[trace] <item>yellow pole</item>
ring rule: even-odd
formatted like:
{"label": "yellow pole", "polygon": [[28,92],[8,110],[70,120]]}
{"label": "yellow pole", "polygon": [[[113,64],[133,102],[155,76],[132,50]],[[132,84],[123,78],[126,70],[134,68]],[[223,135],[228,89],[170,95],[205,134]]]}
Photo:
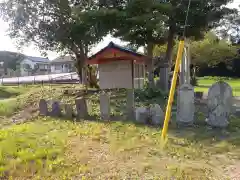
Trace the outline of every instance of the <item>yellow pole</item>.
{"label": "yellow pole", "polygon": [[174,99],[174,96],[176,85],[178,74],[179,69],[182,57],[184,46],[184,40],[181,40],[179,43],[177,56],[175,65],[174,72],[171,85],[168,101],[167,107],[166,110],[164,124],[161,136],[162,141],[164,141],[165,140],[168,129],[168,126],[171,114],[172,103]]}

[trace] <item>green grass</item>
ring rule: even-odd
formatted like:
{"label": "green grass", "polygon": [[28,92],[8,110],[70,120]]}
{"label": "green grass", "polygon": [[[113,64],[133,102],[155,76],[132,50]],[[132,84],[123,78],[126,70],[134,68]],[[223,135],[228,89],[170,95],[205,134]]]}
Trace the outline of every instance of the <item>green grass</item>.
{"label": "green grass", "polygon": [[[66,88],[72,87],[75,88],[79,86],[67,85],[62,85],[54,86],[48,85],[44,86],[38,85],[30,85],[28,86],[13,86],[9,87],[1,86],[0,89],[0,98],[5,97],[4,99],[0,100],[0,116],[10,116],[19,111],[27,107],[37,107],[38,103],[41,98],[45,98],[47,100],[56,98],[57,99],[61,100],[62,91],[65,87]],[[8,97],[6,96],[8,93]]]}
{"label": "green grass", "polygon": [[[92,121],[70,121],[63,118],[59,119],[46,118],[42,117],[35,117],[32,121],[17,125],[7,124],[2,124],[0,131],[0,175],[2,179],[169,179],[173,178],[181,180],[192,179],[227,179],[227,177],[232,177],[232,172],[226,169],[231,165],[237,168],[240,161],[240,119],[236,117],[231,117],[230,126],[224,131],[216,129],[209,129],[204,125],[203,118],[198,117],[198,126],[189,128],[178,129],[174,121],[170,124],[167,144],[162,149],[161,136],[161,128],[155,128],[124,121],[114,122]],[[5,116],[30,106],[37,107],[40,98],[51,99],[57,99],[63,102],[74,103],[75,96],[64,96],[63,91],[67,86],[52,87],[28,86],[20,95],[2,101],[3,107],[0,106],[0,115]],[[93,94],[88,97],[92,108],[91,113],[99,116],[99,94]],[[114,113],[120,109],[125,108],[125,101],[116,98],[110,101],[114,109]],[[9,102],[9,113],[5,113],[1,114],[1,108],[6,107]],[[120,95],[125,96],[125,92],[120,91]],[[17,104],[17,109],[14,110],[13,104]],[[112,93],[112,98],[117,94]],[[81,87],[73,86],[77,89]]]}
{"label": "green grass", "polygon": [[187,128],[183,130],[177,129],[173,126],[170,127],[169,139],[164,149],[162,149],[160,140],[161,132],[159,129],[142,126],[137,126],[131,123],[117,122],[97,122],[83,121],[75,123],[61,119],[38,118],[34,121],[19,125],[14,125],[0,130],[0,175],[6,179],[81,179],[160,179],[174,178],[183,180],[188,179],[217,179],[227,176],[224,173],[224,167],[240,159],[239,153],[240,147],[239,131],[234,127],[230,128],[227,137],[223,132],[209,131],[205,127],[193,128]]}
{"label": "green grass", "polygon": [[199,86],[195,87],[195,91],[199,91],[208,92],[209,87],[211,87],[211,85],[220,80],[222,80],[226,82],[232,87],[233,91],[233,95],[236,96],[240,96],[240,79],[223,78],[215,77],[203,77],[198,79],[198,85]]}
{"label": "green grass", "polygon": [[18,87],[2,86],[0,86],[0,98],[8,98],[17,96],[25,92],[26,90],[26,88],[22,86]]}

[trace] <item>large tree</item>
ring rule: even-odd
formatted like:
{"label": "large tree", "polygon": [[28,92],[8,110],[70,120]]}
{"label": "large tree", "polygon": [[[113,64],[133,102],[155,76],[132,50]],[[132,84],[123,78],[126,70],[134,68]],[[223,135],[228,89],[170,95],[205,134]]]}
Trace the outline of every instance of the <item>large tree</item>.
{"label": "large tree", "polygon": [[167,33],[167,28],[163,23],[168,19],[163,12],[168,11],[170,5],[160,2],[162,1],[148,0],[134,0],[125,2],[125,7],[121,9],[117,9],[116,14],[115,23],[113,23],[113,30],[112,32],[114,36],[120,38],[125,41],[127,41],[138,46],[142,46],[146,48],[146,52],[148,56],[147,66],[149,75],[149,84],[152,88],[154,82],[153,81],[153,62],[152,57],[153,53],[153,49],[156,44],[161,44],[166,41]]}
{"label": "large tree", "polygon": [[0,62],[3,62],[3,67],[6,73],[7,71],[7,69],[11,69],[15,71],[20,64],[21,60],[23,60],[25,56],[23,54],[19,53],[12,52],[6,51],[0,51]]}
{"label": "large tree", "polygon": [[[234,44],[238,44],[240,41],[240,11],[238,9],[234,9],[233,12],[233,13],[225,15],[221,20],[220,26],[215,29],[217,30],[215,30],[220,37],[231,41]],[[239,7],[240,9],[240,6]]]}
{"label": "large tree", "polygon": [[83,67],[85,67],[85,62],[88,53],[91,46],[98,42],[109,32],[103,25],[105,21],[98,21],[102,14],[105,16],[107,12],[97,11],[95,10],[99,10],[100,4],[98,1],[79,0],[41,0],[43,1],[35,0],[8,0],[0,4],[1,16],[9,23],[9,28],[8,30],[10,37],[16,39],[19,45],[25,45],[28,43],[33,43],[39,47],[43,51],[49,50],[52,51],[65,51],[75,56],[76,60],[76,64],[81,80],[83,77]]}
{"label": "large tree", "polygon": [[[224,39],[220,39],[215,33],[210,31],[204,35],[204,38],[200,40],[189,40],[188,42],[190,46],[190,50],[191,52],[190,56],[191,60],[191,64],[199,66],[206,64],[208,66],[213,66],[222,62],[226,63],[231,60],[237,57],[238,52],[237,47],[231,45],[231,42],[229,42]],[[153,53],[156,57],[166,52],[167,44],[164,45],[156,46],[155,47]],[[173,57],[176,57],[177,51],[177,43],[174,47],[173,53]]]}
{"label": "large tree", "polygon": [[[149,57],[152,58],[152,51],[155,44],[167,42],[167,46],[165,56],[165,61],[171,66],[172,59],[172,55],[175,39],[183,35],[184,27],[186,28],[185,33],[186,37],[194,37],[197,39],[202,38],[206,31],[215,27],[223,16],[231,12],[229,9],[223,6],[232,0],[207,0],[191,1],[191,5],[189,9],[187,26],[185,26],[187,11],[189,4],[189,0],[173,0],[165,1],[143,0],[132,0],[130,1],[126,1],[124,8],[116,10],[117,17],[116,18],[115,36],[120,37],[123,39],[139,45],[147,45],[148,53]],[[169,73],[166,68],[166,72],[162,73],[160,79],[165,86],[164,89],[167,89],[168,76],[164,76]]]}

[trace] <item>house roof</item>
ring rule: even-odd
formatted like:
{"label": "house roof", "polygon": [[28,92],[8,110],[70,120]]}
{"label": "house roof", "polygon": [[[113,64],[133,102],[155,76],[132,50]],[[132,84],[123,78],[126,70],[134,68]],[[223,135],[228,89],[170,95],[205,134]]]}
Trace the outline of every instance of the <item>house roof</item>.
{"label": "house roof", "polygon": [[72,62],[74,61],[72,57],[70,56],[61,56],[51,61],[51,63],[59,63]]}
{"label": "house roof", "polygon": [[47,58],[38,57],[30,56],[26,56],[26,58],[34,62],[44,63],[48,63],[51,61]]}
{"label": "house roof", "polygon": [[119,50],[133,55],[139,57],[144,57],[144,55],[139,53],[137,53],[131,50],[124,47],[118,45],[112,42],[110,42],[107,46],[102,49],[95,54],[88,58],[88,60],[94,59],[95,57],[105,51],[106,49],[111,48]]}

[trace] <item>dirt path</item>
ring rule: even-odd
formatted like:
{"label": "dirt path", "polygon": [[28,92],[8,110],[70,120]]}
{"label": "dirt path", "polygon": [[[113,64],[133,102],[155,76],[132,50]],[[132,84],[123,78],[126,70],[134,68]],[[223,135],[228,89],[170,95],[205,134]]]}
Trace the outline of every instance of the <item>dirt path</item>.
{"label": "dirt path", "polygon": [[25,109],[12,116],[10,119],[12,123],[16,124],[20,124],[28,121],[32,119],[32,118],[37,116],[37,114],[38,108],[34,107],[26,107]]}

